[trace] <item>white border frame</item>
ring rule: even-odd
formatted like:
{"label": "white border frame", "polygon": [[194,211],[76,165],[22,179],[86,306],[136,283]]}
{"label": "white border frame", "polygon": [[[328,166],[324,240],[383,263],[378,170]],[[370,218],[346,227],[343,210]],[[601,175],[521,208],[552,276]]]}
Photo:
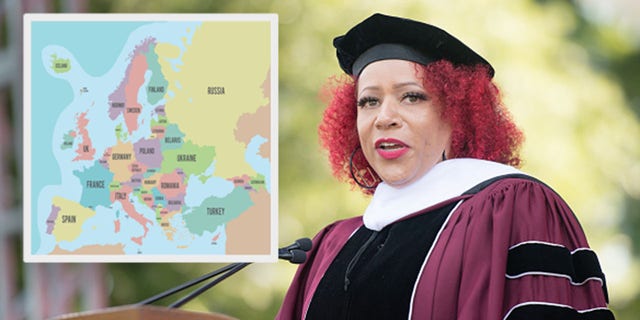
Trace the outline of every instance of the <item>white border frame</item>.
{"label": "white border frame", "polygon": [[[98,262],[124,262],[128,263],[141,262],[149,263],[160,262],[190,262],[213,263],[248,262],[277,262],[278,258],[278,160],[278,146],[279,142],[278,131],[278,78],[278,14],[266,13],[264,14],[25,14],[23,21],[24,34],[23,39],[23,95],[24,103],[23,110],[24,114],[23,123],[23,166],[24,170],[23,193],[23,262],[75,262],[79,263]],[[86,255],[82,254],[54,255],[37,255],[31,253],[31,222],[32,214],[31,165],[31,116],[31,22],[47,22],[88,21],[92,22],[145,21],[153,22],[166,21],[260,21],[270,22],[270,47],[271,51],[270,72],[270,98],[271,136],[269,141],[270,145],[270,165],[271,169],[270,192],[270,253],[266,255],[153,255],[142,254],[138,255]]]}

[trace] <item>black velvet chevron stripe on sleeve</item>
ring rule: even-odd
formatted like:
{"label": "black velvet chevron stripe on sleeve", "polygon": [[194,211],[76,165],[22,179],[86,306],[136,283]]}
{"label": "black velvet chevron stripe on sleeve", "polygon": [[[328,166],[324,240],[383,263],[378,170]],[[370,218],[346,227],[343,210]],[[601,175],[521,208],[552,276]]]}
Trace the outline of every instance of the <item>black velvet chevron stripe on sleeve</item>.
{"label": "black velvet chevron stripe on sleeve", "polygon": [[579,249],[572,252],[563,246],[555,244],[540,242],[526,242],[514,246],[509,250],[507,264],[507,270],[506,274],[508,278],[517,278],[532,274],[558,276],[568,278],[573,285],[581,285],[591,280],[600,281],[606,298],[608,303],[608,296],[605,279],[595,252],[589,249]]}
{"label": "black velvet chevron stripe on sleeve", "polygon": [[542,319],[547,320],[614,320],[614,317],[611,311],[605,308],[600,308],[589,310],[578,311],[568,306],[538,302],[540,303],[532,302],[530,303],[522,304],[515,307],[505,316],[504,320],[538,320]]}

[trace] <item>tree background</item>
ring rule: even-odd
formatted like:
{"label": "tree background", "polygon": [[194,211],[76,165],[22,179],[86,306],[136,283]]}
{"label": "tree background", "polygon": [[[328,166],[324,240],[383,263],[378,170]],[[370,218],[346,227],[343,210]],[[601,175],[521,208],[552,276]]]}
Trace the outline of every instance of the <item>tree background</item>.
{"label": "tree background", "polygon": [[[318,144],[317,129],[324,106],[318,94],[330,76],[341,74],[331,42],[333,38],[375,12],[408,17],[440,26],[462,40],[490,61],[496,70],[495,80],[501,88],[504,101],[527,137],[522,152],[525,161],[522,169],[546,182],[562,195],[578,216],[607,276],[611,306],[618,319],[634,319],[640,312],[640,104],[640,5],[636,0],[580,1],[529,0],[517,1],[484,0],[360,1],[247,0],[237,1],[159,0],[154,1],[94,0],[88,1],[88,12],[102,13],[278,13],[279,19],[279,242],[283,245],[301,237],[311,237],[323,226],[335,220],[361,214],[369,199],[332,178],[324,150]],[[243,319],[272,319],[276,313],[296,267],[281,261],[275,264],[254,264],[188,304],[184,309],[221,312]],[[138,301],[221,266],[208,264],[107,264],[109,304],[115,306]],[[55,2],[53,12],[64,12],[61,2]]]}

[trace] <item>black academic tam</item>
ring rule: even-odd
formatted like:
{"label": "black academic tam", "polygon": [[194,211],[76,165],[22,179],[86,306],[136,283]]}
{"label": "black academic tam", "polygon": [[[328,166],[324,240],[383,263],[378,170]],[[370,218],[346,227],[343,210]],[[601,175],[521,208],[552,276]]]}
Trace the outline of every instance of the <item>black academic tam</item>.
{"label": "black academic tam", "polygon": [[350,29],[346,34],[335,38],[333,44],[337,51],[337,55],[340,66],[347,74],[358,75],[366,65],[375,61],[387,59],[401,59],[417,62],[425,65],[429,63],[441,60],[447,60],[456,65],[463,65],[474,66],[480,64],[486,67],[492,78],[494,74],[494,70],[490,63],[458,39],[441,29],[432,25],[409,19],[376,13]]}

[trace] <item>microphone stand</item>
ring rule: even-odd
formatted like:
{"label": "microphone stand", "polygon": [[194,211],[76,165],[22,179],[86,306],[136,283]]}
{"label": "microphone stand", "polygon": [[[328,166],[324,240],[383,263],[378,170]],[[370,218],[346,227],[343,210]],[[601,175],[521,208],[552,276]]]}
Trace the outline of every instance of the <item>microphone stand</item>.
{"label": "microphone stand", "polygon": [[[250,264],[246,263],[232,263],[221,268],[175,287],[139,302],[135,305],[148,305],[198,284],[202,282],[218,276],[217,278],[190,293],[167,307],[172,308],[178,308],[211,288],[230,276],[241,270]],[[311,249],[311,241],[307,238],[297,240],[294,244],[278,249],[280,259],[288,260],[292,263],[297,264],[303,263],[306,259],[306,252]]]}
{"label": "microphone stand", "polygon": [[170,308],[178,308],[211,288],[220,282],[239,271],[251,263],[233,263],[231,269],[226,272],[210,282],[195,290],[186,296],[173,303],[168,306]]}
{"label": "microphone stand", "polygon": [[225,272],[227,272],[234,267],[235,264],[230,264],[228,265],[209,273],[170,289],[166,291],[146,299],[137,303],[137,305],[148,305],[153,303],[159,300],[179,292],[191,287],[216,276]]}

